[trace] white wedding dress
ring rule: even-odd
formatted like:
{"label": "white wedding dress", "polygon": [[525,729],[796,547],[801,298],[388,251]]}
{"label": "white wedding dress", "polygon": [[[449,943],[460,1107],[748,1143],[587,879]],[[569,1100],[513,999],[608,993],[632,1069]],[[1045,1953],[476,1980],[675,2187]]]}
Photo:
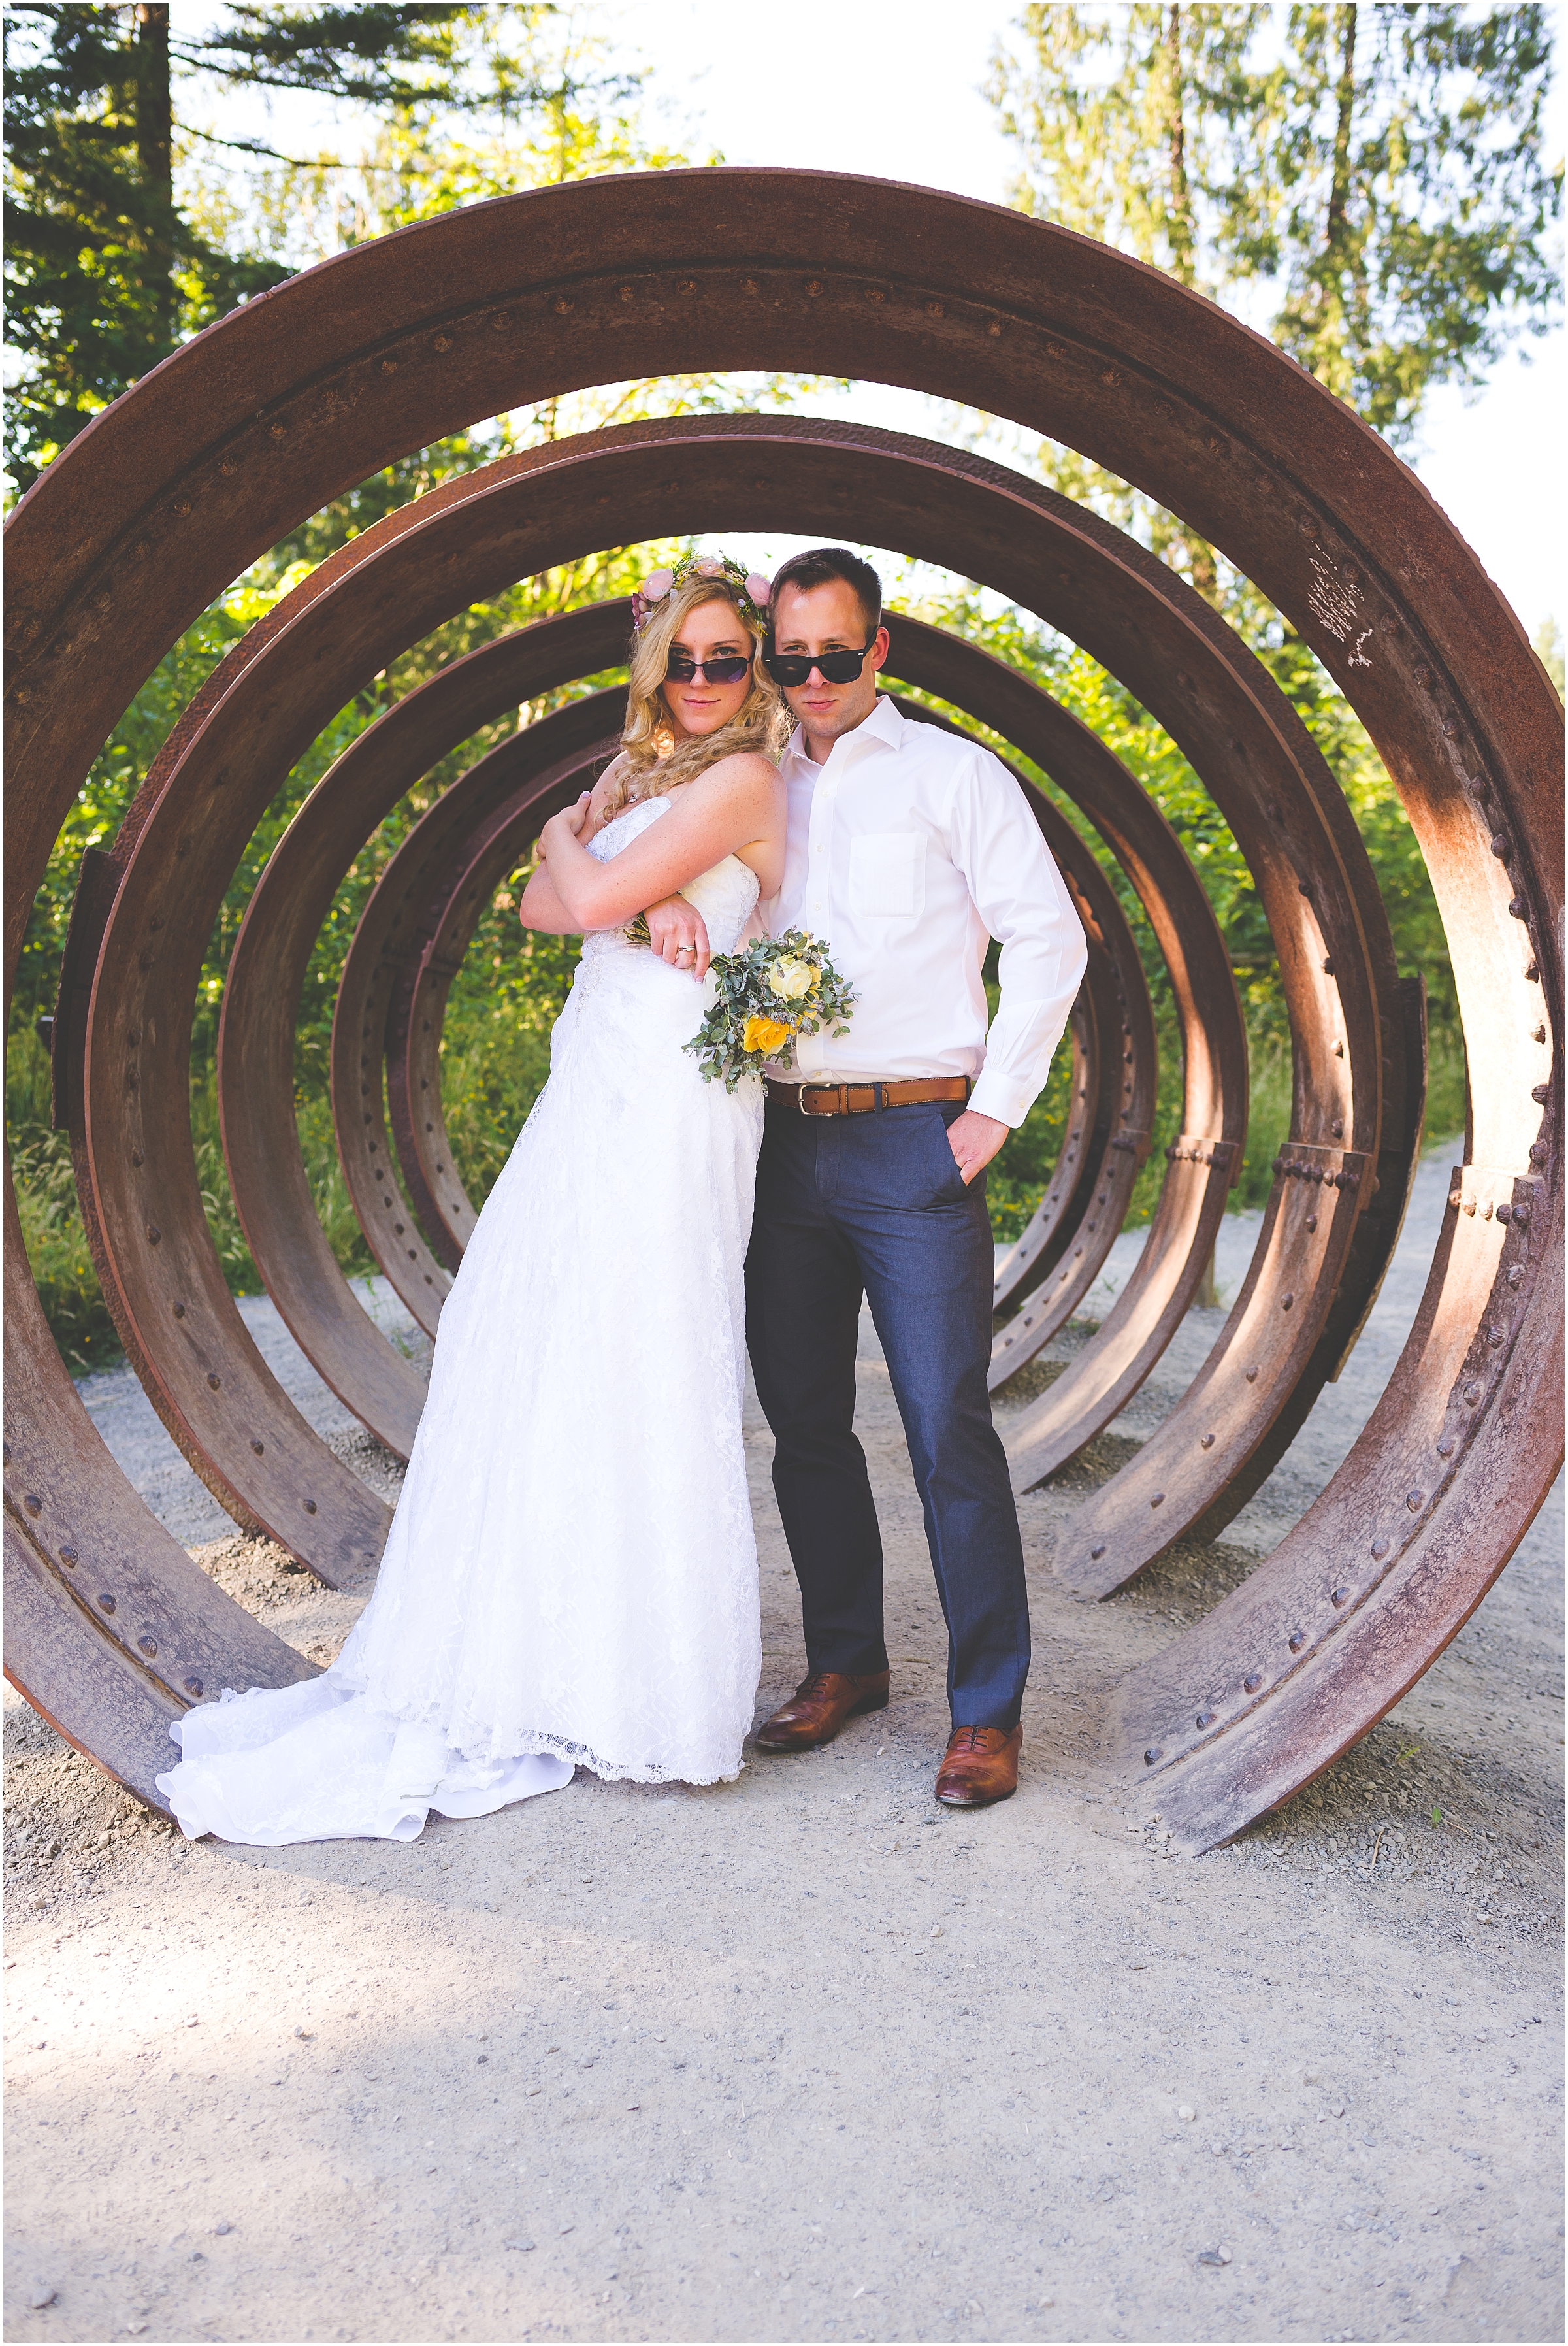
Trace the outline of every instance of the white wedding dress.
{"label": "white wedding dress", "polygon": [[[182,1759],[158,1783],[185,1833],[263,1846],[342,1837],[416,1838],[430,1810],[471,1817],[570,1781],[575,1767],[644,1783],[728,1781],[738,1773],[760,1672],[759,1594],[741,1433],[745,1357],[743,1272],[764,1104],[755,1076],[729,1094],[683,1051],[712,993],[615,931],[588,935],[572,993],[553,1033],[551,1075],[480,1217],[443,1314],[428,1396],[372,1599],[332,1667],[312,1682],[279,1691],[229,1692],[170,1727]],[[757,877],[731,856],[683,891],[702,913],[716,954],[738,944],[757,901]],[[628,807],[590,843],[601,861],[624,849],[668,808],[663,796]]]}

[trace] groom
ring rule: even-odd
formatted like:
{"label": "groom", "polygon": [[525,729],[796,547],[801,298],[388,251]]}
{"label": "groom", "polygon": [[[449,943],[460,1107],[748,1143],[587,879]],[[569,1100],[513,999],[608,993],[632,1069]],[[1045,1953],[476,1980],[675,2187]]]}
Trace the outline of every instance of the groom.
{"label": "groom", "polygon": [[[774,579],[766,661],[799,722],[781,765],[789,797],[785,880],[765,913],[773,934],[799,926],[824,944],[858,995],[847,1035],[799,1040],[794,1067],[769,1076],[747,1276],[748,1342],[759,1399],[776,1438],[773,1483],[800,1589],[809,1676],[755,1737],[765,1751],[798,1752],[831,1740],[850,1718],[887,1705],[881,1542],[862,1449],[853,1432],[857,1331],[862,1292],[869,1300],[909,1444],[950,1646],[948,1685],[952,1728],[935,1796],[953,1807],[985,1806],[1015,1791],[1030,1634],[1021,1539],[1005,1461],[987,1399],[994,1259],[983,1169],[1042,1090],[1087,959],[1081,923],[1021,792],[997,759],[972,742],[903,718],[876,688],[889,648],[878,573],[846,549],[797,555]],[[990,937],[1001,942],[1001,1002],[989,1031],[982,967]]]}

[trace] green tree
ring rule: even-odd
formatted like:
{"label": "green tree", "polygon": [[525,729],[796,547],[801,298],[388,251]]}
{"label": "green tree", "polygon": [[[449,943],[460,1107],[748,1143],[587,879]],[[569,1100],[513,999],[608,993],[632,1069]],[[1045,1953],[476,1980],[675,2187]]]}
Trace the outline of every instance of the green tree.
{"label": "green tree", "polygon": [[[688,154],[676,144],[647,137],[640,103],[647,74],[608,41],[591,15],[547,9],[529,35],[530,103],[474,111],[460,124],[439,120],[429,107],[403,103],[379,107],[361,115],[334,151],[291,159],[252,145],[271,167],[249,176],[237,195],[231,174],[191,172],[192,215],[219,221],[249,249],[298,265],[456,207],[530,188],[613,171],[657,169],[720,158]],[[489,79],[518,72],[514,56],[485,67]],[[508,12],[495,8],[485,20],[491,33]]]}
{"label": "green tree", "polygon": [[1247,53],[1270,11],[1260,5],[1155,5],[1135,1],[1114,9],[1054,5],[1028,5],[1016,26],[1021,54],[995,48],[987,94],[1027,167],[1013,190],[1018,207],[1119,247],[1192,284],[1213,291],[1217,261],[1207,209],[1211,190],[1227,169],[1228,134],[1246,87]]}
{"label": "green tree", "polygon": [[1546,9],[1533,5],[1475,14],[1459,6],[1295,6],[1286,59],[1263,78],[1259,118],[1273,171],[1237,174],[1237,189],[1251,188],[1251,219],[1237,239],[1236,269],[1285,287],[1272,332],[1287,350],[1392,438],[1409,434],[1433,384],[1481,382],[1517,333],[1543,332],[1557,292],[1557,265],[1546,244],[1561,205],[1561,169],[1548,170],[1542,153],[1543,113],[1553,62]]}
{"label": "green tree", "polygon": [[1479,14],[1453,5],[1292,5],[1284,20],[1268,7],[1164,5],[1084,7],[1031,0],[1015,26],[1015,47],[996,49],[987,92],[1025,166],[1014,193],[1020,206],[1111,240],[1220,298],[1273,301],[1268,328],[1279,344],[1394,439],[1412,432],[1429,390],[1441,382],[1478,383],[1518,335],[1543,332],[1555,301],[1556,266],[1548,244],[1561,207],[1561,177],[1543,158],[1543,115],[1553,60],[1546,9],[1534,4]]}
{"label": "green tree", "polygon": [[[194,119],[215,97],[300,91],[337,106],[396,109],[433,141],[440,119],[484,111],[504,121],[536,109],[581,105],[580,87],[548,84],[535,70],[532,53],[549,9],[438,5],[302,8],[234,5],[205,33],[172,29],[168,5],[78,5],[78,0],[18,0],[5,15],[8,343],[21,360],[9,406],[7,457],[15,482],[25,489],[46,463],[109,402],[199,328],[287,275],[294,263],[243,237],[213,233],[219,207],[196,218],[179,179],[191,146],[282,162],[260,139],[219,138]],[[239,225],[232,203],[223,225]]]}

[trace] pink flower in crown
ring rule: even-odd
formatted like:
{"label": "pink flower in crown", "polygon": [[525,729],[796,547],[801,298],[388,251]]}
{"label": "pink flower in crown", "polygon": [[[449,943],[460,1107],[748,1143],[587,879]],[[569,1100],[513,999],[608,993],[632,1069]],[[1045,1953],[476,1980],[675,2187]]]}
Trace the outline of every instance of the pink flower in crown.
{"label": "pink flower in crown", "polygon": [[746,580],[746,590],[753,604],[759,611],[766,610],[769,601],[771,589],[770,580],[759,574],[749,574]]}
{"label": "pink flower in crown", "polygon": [[708,556],[697,561],[694,566],[695,575],[709,577],[723,576],[724,565],[720,557]]}
{"label": "pink flower in crown", "polygon": [[674,572],[668,568],[659,568],[649,574],[645,579],[639,591],[643,599],[650,605],[662,600],[670,591],[674,584]]}

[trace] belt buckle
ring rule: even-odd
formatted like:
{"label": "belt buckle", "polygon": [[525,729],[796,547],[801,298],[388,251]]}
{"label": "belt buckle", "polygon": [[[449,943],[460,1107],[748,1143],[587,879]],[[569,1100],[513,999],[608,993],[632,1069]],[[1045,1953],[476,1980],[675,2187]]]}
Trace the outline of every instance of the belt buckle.
{"label": "belt buckle", "polygon": [[[819,1113],[809,1109],[806,1105],[807,1092],[818,1089],[831,1090],[833,1086],[811,1086],[803,1081],[797,1088],[798,1107],[800,1115],[804,1117],[816,1117]],[[830,1109],[824,1112],[830,1115]]]}

